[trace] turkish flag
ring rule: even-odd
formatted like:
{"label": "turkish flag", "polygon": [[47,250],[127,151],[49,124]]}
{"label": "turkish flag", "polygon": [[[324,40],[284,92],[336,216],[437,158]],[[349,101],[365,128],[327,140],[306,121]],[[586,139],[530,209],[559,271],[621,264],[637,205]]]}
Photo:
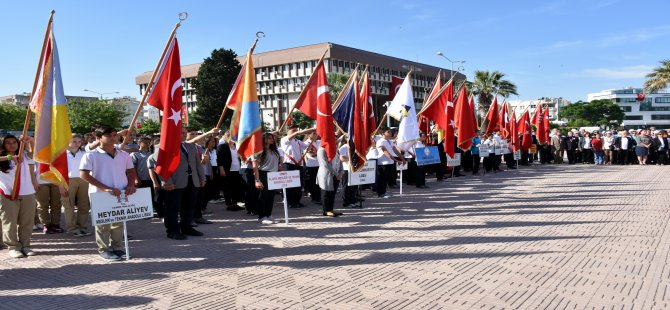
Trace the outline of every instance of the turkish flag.
{"label": "turkish flag", "polygon": [[549,111],[549,110],[547,106],[545,106],[543,116],[543,131],[541,135],[545,138],[545,143],[549,143],[550,139],[549,135],[550,133]]}
{"label": "turkish flag", "polygon": [[295,108],[300,110],[307,116],[316,120],[316,133],[321,137],[321,147],[325,148],[329,161],[336,155],[337,147],[333,122],[331,98],[330,97],[327,78],[323,61],[321,60],[314,69],[313,73],[300,96],[295,103]]}
{"label": "turkish flag", "polygon": [[508,106],[505,99],[504,99],[503,104],[502,109],[501,109],[499,118],[500,120],[500,125],[501,137],[503,138],[507,138],[509,134],[509,125]]}
{"label": "turkish flag", "polygon": [[400,87],[404,81],[404,78],[401,78],[396,76],[392,76],[391,79],[391,86],[389,90],[388,101],[392,101],[394,99],[395,95]]}
{"label": "turkish flag", "polygon": [[458,147],[464,151],[466,151],[470,149],[472,145],[472,140],[476,135],[476,122],[474,122],[473,114],[474,114],[470,105],[465,84],[461,88],[456,102],[454,115],[458,115],[458,118],[455,122],[459,124],[457,134],[458,132]]}
{"label": "turkish flag", "polygon": [[517,128],[518,134],[522,134],[521,145],[521,149],[525,151],[529,150],[532,144],[532,136],[530,118],[528,109],[526,110],[517,124]]}
{"label": "turkish flag", "polygon": [[474,125],[474,129],[477,130],[479,130],[479,126],[477,116],[477,111],[475,108],[474,99],[474,95],[470,95],[469,99],[470,111],[472,112],[470,115],[472,119],[472,124]]}
{"label": "turkish flag", "polygon": [[534,117],[535,118],[534,123],[532,119],[531,122],[533,124],[535,124],[536,128],[536,136],[540,145],[547,143],[547,141],[544,136],[544,112],[541,105],[538,104]]}
{"label": "turkish flag", "polygon": [[158,75],[156,81],[147,101],[147,103],[162,111],[161,132],[159,150],[156,166],[156,171],[165,181],[173,174],[180,162],[180,149],[182,126],[182,88],[179,53],[177,38],[175,37],[169,46],[165,57],[158,70]]}
{"label": "turkish flag", "polygon": [[515,111],[512,111],[512,112],[508,121],[510,125],[509,126],[509,139],[512,145],[512,151],[516,151],[519,150],[520,145],[519,144],[519,139],[517,125]]}
{"label": "turkish flag", "polygon": [[500,120],[499,109],[497,100],[497,96],[495,96],[489,108],[489,110],[486,116],[486,120],[488,121],[487,127],[485,131],[485,135],[495,132],[500,130]]}
{"label": "turkish flag", "polygon": [[359,97],[355,104],[353,112],[353,140],[354,150],[357,156],[353,159],[357,161],[353,165],[356,171],[360,170],[366,162],[366,155],[372,143],[370,138],[371,134],[375,129],[374,127],[370,128],[370,113],[372,100],[371,95],[371,87],[369,77],[369,72],[365,71],[362,80]]}

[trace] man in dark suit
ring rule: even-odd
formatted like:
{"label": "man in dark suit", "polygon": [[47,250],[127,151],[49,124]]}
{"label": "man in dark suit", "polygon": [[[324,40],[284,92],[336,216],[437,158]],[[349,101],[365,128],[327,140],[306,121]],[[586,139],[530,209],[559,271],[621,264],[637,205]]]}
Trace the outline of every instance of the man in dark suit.
{"label": "man in dark suit", "polygon": [[[231,149],[231,144],[235,142],[230,141],[229,132],[224,133],[224,142],[217,145],[217,162],[219,169],[219,171],[214,172],[219,174],[222,180],[221,184],[224,195],[225,202],[227,206],[226,210],[231,211],[239,211],[243,209],[236,204],[239,202],[244,202],[244,197],[243,195],[245,190],[241,183],[242,181],[239,171],[231,171],[233,160],[233,156],[232,152],[236,152],[236,149]],[[236,156],[235,160],[239,160]]]}
{"label": "man in dark suit", "polygon": [[663,131],[658,131],[655,138],[652,141],[652,149],[655,150],[656,158],[655,164],[659,165],[664,165],[667,163],[668,145],[668,140],[663,137]]}
{"label": "man in dark suit", "polygon": [[192,236],[201,236],[204,234],[196,230],[191,226],[191,222],[197,199],[197,190],[205,185],[206,179],[204,171],[198,155],[198,151],[195,144],[185,143],[187,132],[187,128],[182,128],[180,151],[180,161],[177,168],[170,178],[165,180],[160,177],[161,185],[165,193],[165,200],[164,223],[167,233],[167,237],[172,239],[181,240],[186,239],[185,235]]}
{"label": "man in dark suit", "polygon": [[579,141],[577,137],[575,137],[575,133],[571,131],[569,131],[567,135],[564,139],[566,148],[567,155],[569,164],[575,164],[576,162],[576,151],[578,147],[578,141]]}
{"label": "man in dark suit", "polygon": [[635,140],[628,136],[628,132],[624,130],[622,133],[622,135],[616,138],[614,143],[617,154],[617,162],[621,165],[626,165],[630,163],[630,159],[635,157],[634,152],[635,147],[636,143]]}

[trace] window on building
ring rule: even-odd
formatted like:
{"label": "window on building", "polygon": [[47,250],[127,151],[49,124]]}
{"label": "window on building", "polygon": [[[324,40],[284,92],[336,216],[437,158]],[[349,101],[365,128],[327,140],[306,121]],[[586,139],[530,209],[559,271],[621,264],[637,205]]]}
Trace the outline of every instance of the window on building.
{"label": "window on building", "polygon": [[670,114],[664,115],[656,115],[652,114],[651,117],[652,120],[670,120]]}
{"label": "window on building", "polygon": [[630,106],[620,106],[623,111],[626,112],[632,112],[632,107]]}
{"label": "window on building", "polygon": [[642,102],[641,101],[639,108],[640,111],[670,111],[670,107],[668,107],[652,106],[651,102],[646,100]]}
{"label": "window on building", "polygon": [[643,116],[641,115],[625,115],[624,118],[624,120],[643,120]]}
{"label": "window on building", "polygon": [[670,97],[659,97],[655,98],[654,102],[657,103],[670,103]]}

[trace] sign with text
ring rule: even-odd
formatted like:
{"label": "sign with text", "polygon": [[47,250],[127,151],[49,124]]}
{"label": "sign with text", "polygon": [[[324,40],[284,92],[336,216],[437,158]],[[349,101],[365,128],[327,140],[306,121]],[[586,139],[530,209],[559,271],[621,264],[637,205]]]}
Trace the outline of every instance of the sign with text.
{"label": "sign with text", "polygon": [[268,190],[287,188],[301,187],[300,176],[300,170],[290,170],[292,171],[268,172]]}
{"label": "sign with text", "polygon": [[397,163],[396,164],[396,170],[398,171],[407,170],[408,168],[408,162],[406,162],[403,164],[399,162]]}
{"label": "sign with text", "polygon": [[349,186],[368,184],[372,184],[375,183],[376,165],[376,160],[368,160],[363,167],[357,172],[350,172],[348,182],[349,180]]}
{"label": "sign with text", "polygon": [[498,145],[499,146],[495,146],[495,155],[500,155],[504,154],[502,152],[502,146]]}
{"label": "sign with text", "polygon": [[108,192],[98,192],[90,194],[91,212],[92,225],[98,225],[115,223],[153,217],[153,206],[150,188],[138,188],[135,194],[128,196],[123,194],[118,197],[113,195]]}
{"label": "sign with text", "polygon": [[488,145],[480,145],[479,148],[480,157],[488,157],[489,155],[489,149]]}
{"label": "sign with text", "polygon": [[531,154],[536,154],[537,152],[537,146],[536,144],[532,144],[529,150]]}
{"label": "sign with text", "polygon": [[461,153],[455,153],[454,156],[454,158],[451,158],[448,154],[447,157],[447,166],[450,167],[460,166],[461,164]]}
{"label": "sign with text", "polygon": [[415,150],[416,159],[417,166],[422,166],[434,164],[438,164],[441,162],[437,146],[430,146],[426,147],[417,147]]}
{"label": "sign with text", "polygon": [[521,158],[521,152],[522,151],[518,150],[514,152],[513,155],[514,160],[520,160]]}

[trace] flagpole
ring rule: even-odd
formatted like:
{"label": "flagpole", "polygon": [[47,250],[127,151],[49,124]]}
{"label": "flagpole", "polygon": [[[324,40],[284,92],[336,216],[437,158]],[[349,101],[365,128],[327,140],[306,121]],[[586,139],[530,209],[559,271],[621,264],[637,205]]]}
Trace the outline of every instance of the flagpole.
{"label": "flagpole", "polygon": [[145,90],[141,100],[134,114],[129,126],[128,131],[130,133],[133,131],[135,123],[137,120],[149,93],[153,86],[159,68],[162,63],[167,52],[167,50],[175,35],[177,30],[180,26],[182,22],[188,18],[188,13],[184,12],[179,13],[179,22],[176,23],[169,37],[163,50],[156,66],[152,74],[149,82]]}
{"label": "flagpole", "polygon": [[[50,12],[50,17],[48,21],[44,37],[41,51],[37,69],[31,94],[31,103],[35,95],[35,93],[39,79],[40,74],[42,71],[42,64],[44,60],[46,45],[53,22],[53,17],[55,13],[55,9]],[[25,119],[21,138],[26,137],[28,128],[30,124],[31,114],[31,109],[32,108],[28,107]],[[17,191],[19,179],[19,172],[15,173],[11,196],[12,200],[16,198],[18,193]],[[17,161],[19,164],[22,162],[23,158],[22,158],[25,147],[25,142],[21,143],[17,155]],[[17,165],[17,171],[22,168],[18,165]]]}
{"label": "flagpole", "polygon": [[[250,53],[247,53],[251,55],[255,49],[257,43],[260,39],[261,38],[265,37],[265,34],[260,31],[256,33],[256,38],[254,42],[250,48]],[[226,112],[229,107],[227,101],[218,121],[215,128],[218,129],[220,128],[224,119],[224,116]],[[234,90],[238,84],[239,80],[236,80],[234,87],[231,90],[231,94],[228,96],[232,95],[232,90]],[[230,101],[230,98],[228,98],[228,101]]]}
{"label": "flagpole", "polygon": [[429,106],[433,104],[442,92],[444,92],[449,85],[449,84],[453,82],[454,78],[454,76],[452,76],[444,86],[440,89],[436,95],[423,105],[421,110],[417,113],[417,116],[422,114]]}
{"label": "flagpole", "polygon": [[[290,118],[291,120],[291,115],[295,109],[297,107],[296,106],[295,103],[287,115],[287,117],[285,120],[277,130],[277,132],[281,132],[281,131],[287,123]],[[330,49],[330,45],[323,53],[318,62],[317,63],[317,68],[320,62],[321,63],[322,63],[325,56],[328,52]],[[303,87],[296,102],[296,103],[300,101],[300,100],[304,95],[306,88],[307,87]],[[305,84],[306,85],[315,77],[314,73],[313,71],[308,80]]]}

